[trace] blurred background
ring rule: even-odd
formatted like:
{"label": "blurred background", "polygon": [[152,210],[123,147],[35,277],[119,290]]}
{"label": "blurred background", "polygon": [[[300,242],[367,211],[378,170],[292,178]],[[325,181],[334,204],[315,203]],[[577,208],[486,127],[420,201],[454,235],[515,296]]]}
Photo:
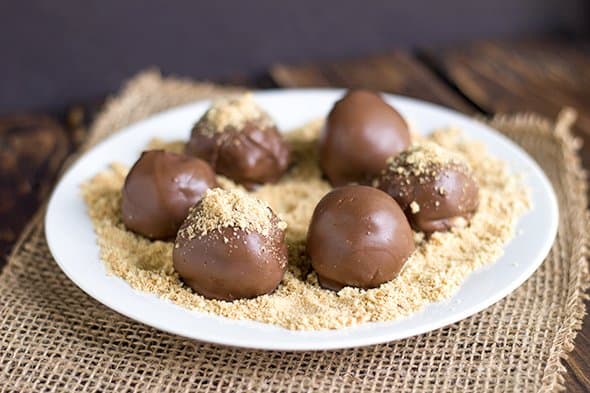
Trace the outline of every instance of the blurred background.
{"label": "blurred background", "polygon": [[564,37],[585,35],[589,33],[590,0],[458,0],[436,1],[417,0],[404,2],[368,0],[364,1],[309,0],[286,2],[268,0],[248,1],[144,1],[126,0],[79,1],[73,0],[51,1],[34,0],[16,1],[3,0],[0,4],[0,114],[28,111],[60,112],[73,103],[86,102],[114,93],[123,81],[146,67],[157,66],[164,73],[217,81],[230,81],[242,78],[263,78],[269,66],[276,63],[292,64],[355,57],[402,48],[413,51],[491,38],[498,39],[556,34]]}

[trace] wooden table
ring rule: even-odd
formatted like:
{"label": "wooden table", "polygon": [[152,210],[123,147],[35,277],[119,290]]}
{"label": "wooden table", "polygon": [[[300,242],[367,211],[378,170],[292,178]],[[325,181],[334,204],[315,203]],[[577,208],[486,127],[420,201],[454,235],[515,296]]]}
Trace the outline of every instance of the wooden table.
{"label": "wooden table", "polygon": [[[440,104],[468,114],[485,114],[532,111],[554,118],[563,106],[571,106],[579,112],[575,132],[584,142],[581,154],[585,168],[590,169],[590,40],[550,37],[506,42],[479,42],[446,48],[424,48],[413,51],[396,51],[353,59],[298,65],[277,64],[260,77],[233,77],[222,82],[240,84],[255,88],[282,87],[362,87],[410,96]],[[54,182],[58,169],[65,158],[84,138],[84,127],[100,106],[95,103],[73,107],[57,123],[42,115],[29,115],[0,118],[0,149],[0,254],[6,254],[29,218],[46,197]],[[569,392],[590,392],[590,316],[586,316],[583,328],[577,336],[574,350],[564,362],[568,372],[564,379]],[[0,266],[5,260],[0,257]]]}

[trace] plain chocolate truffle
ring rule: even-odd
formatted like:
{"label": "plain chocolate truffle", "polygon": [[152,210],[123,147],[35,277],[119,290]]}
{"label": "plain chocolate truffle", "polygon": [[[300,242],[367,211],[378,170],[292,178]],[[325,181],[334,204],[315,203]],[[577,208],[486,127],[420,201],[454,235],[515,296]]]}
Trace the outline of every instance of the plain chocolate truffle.
{"label": "plain chocolate truffle", "polygon": [[216,177],[211,167],[205,162],[200,159],[158,150],[144,152],[128,173],[123,186],[121,208],[123,222],[128,229],[152,239],[163,239],[174,238],[179,227],[187,216],[190,207],[199,201],[206,190],[212,187],[217,187]]}
{"label": "plain chocolate truffle", "polygon": [[242,191],[214,189],[208,191],[199,203],[193,207],[178,233],[173,251],[173,265],[183,281],[196,292],[208,298],[230,301],[243,298],[251,298],[273,292],[281,281],[287,266],[287,249],[285,241],[285,224],[279,220],[266,203]]}
{"label": "plain chocolate truffle", "polygon": [[307,251],[311,259],[311,263],[318,276],[319,281],[322,286],[329,289],[338,290],[345,286],[351,286],[363,288],[373,288],[394,278],[400,271],[414,249],[413,235],[409,223],[397,203],[387,194],[375,188],[366,186],[352,185],[334,189],[323,197],[314,210],[307,237]]}
{"label": "plain chocolate truffle", "polygon": [[369,91],[359,90],[354,90],[348,92],[343,98],[336,103],[330,112],[319,138],[320,165],[323,172],[333,186],[339,186],[351,183],[368,183],[384,169],[388,158],[407,148],[410,143],[410,135],[407,124],[400,114],[383,100],[378,94]]}
{"label": "plain chocolate truffle", "polygon": [[387,168],[377,180],[377,187],[391,195],[405,212],[410,222],[414,228],[427,234],[436,231],[444,231],[454,227],[467,225],[469,220],[478,207],[478,185],[472,174],[468,165],[461,157],[433,143],[414,146],[406,151],[391,159]]}
{"label": "plain chocolate truffle", "polygon": [[257,105],[250,93],[239,97],[220,100],[214,103],[210,108],[193,127],[190,139],[186,146],[186,153],[198,157],[208,162],[216,172],[229,178],[249,189],[268,182],[276,182],[286,170],[289,164],[289,147],[269,115]]}

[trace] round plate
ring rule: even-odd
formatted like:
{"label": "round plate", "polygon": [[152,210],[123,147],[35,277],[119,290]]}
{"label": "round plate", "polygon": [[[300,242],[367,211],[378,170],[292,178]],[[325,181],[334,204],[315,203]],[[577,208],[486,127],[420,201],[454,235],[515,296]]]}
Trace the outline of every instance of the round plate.
{"label": "round plate", "polygon": [[[362,346],[395,340],[427,332],[461,320],[493,304],[517,288],[536,270],[550,250],[557,231],[558,213],[556,198],[547,178],[533,160],[511,141],[489,127],[450,110],[424,102],[397,96],[384,95],[387,101],[402,113],[418,132],[426,134],[436,128],[452,125],[462,128],[469,138],[483,142],[493,155],[506,161],[515,173],[523,173],[531,192],[533,209],[519,219],[516,238],[506,245],[504,255],[494,263],[471,274],[452,298],[445,302],[430,304],[422,311],[404,319],[388,322],[373,323],[337,330],[311,331],[290,331],[276,326],[250,321],[236,321],[213,315],[185,309],[154,295],[132,289],[124,280],[108,274],[100,258],[95,234],[80,193],[80,184],[106,168],[114,161],[132,165],[150,139],[157,137],[167,140],[187,139],[193,124],[205,111],[210,102],[199,102],[170,110],[128,127],[99,144],[79,159],[59,182],[50,200],[45,221],[47,241],[54,258],[67,276],[84,291],[103,304],[124,315],[164,331],[199,340],[233,346],[273,350],[320,350]],[[282,130],[289,130],[326,115],[335,101],[343,94],[342,90],[280,90],[255,93],[255,98],[275,119]]]}

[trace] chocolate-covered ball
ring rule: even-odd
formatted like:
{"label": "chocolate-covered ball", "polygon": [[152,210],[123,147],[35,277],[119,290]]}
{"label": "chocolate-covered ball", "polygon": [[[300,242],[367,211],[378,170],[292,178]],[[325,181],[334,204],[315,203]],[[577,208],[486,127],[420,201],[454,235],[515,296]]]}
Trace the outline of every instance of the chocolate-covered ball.
{"label": "chocolate-covered ball", "polygon": [[123,222],[128,229],[152,239],[164,239],[173,238],[187,215],[190,207],[199,201],[206,190],[212,187],[218,187],[215,174],[209,165],[200,159],[158,150],[151,150],[143,153],[128,173],[122,191],[122,198],[121,209]]}
{"label": "chocolate-covered ball", "polygon": [[468,164],[459,156],[433,143],[427,143],[422,145],[415,146],[400,154],[391,160],[387,168],[377,180],[377,187],[391,195],[405,212],[412,226],[418,230],[428,234],[437,231],[444,231],[454,227],[467,225],[469,220],[478,207],[478,185],[472,174]]}
{"label": "chocolate-covered ball", "polygon": [[311,263],[318,275],[320,285],[329,289],[338,290],[345,286],[351,286],[363,288],[373,288],[394,278],[400,271],[414,249],[413,235],[407,220],[397,203],[387,194],[375,188],[366,186],[352,185],[335,189],[323,197],[314,210],[307,237],[307,251],[311,259]]}
{"label": "chocolate-covered ball", "polygon": [[239,97],[221,100],[214,103],[211,107],[194,126],[190,139],[186,146],[187,153],[207,161],[217,173],[221,174],[250,189],[264,183],[277,181],[287,169],[289,162],[289,147],[269,115],[258,106],[254,101],[250,93]]}
{"label": "chocolate-covered ball", "polygon": [[388,158],[407,148],[410,143],[410,135],[407,124],[400,114],[383,100],[379,95],[369,91],[359,90],[354,90],[348,92],[343,98],[336,103],[330,112],[319,139],[320,166],[323,172],[333,186],[339,186],[351,183],[368,183],[384,169]]}
{"label": "chocolate-covered ball", "polygon": [[268,205],[252,196],[237,190],[227,191],[219,189],[208,190],[200,202],[193,207],[178,233],[173,251],[173,261],[174,267],[183,281],[196,292],[208,298],[224,300],[251,298],[274,291],[282,279],[287,266],[287,248],[285,242],[285,224],[277,218]]}

